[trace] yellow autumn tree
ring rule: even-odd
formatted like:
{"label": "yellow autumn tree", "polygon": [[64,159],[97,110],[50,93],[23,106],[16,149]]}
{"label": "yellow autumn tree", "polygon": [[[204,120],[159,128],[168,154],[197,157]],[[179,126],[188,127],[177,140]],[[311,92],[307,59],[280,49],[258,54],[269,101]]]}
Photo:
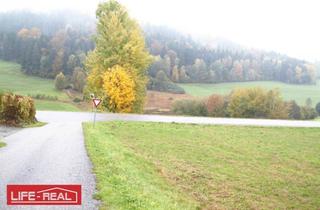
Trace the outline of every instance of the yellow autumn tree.
{"label": "yellow autumn tree", "polygon": [[118,65],[116,65],[104,73],[103,78],[103,89],[107,97],[106,97],[108,105],[110,111],[114,112],[118,112],[125,113],[132,112],[133,106],[135,99],[134,88],[135,90],[135,84],[133,80],[129,75],[126,70],[126,69]]}
{"label": "yellow autumn tree", "polygon": [[[88,75],[86,93],[91,92],[95,93],[96,96],[103,98],[110,97],[103,86],[105,85],[104,78],[107,72],[114,68],[117,65],[121,66],[126,73],[134,81],[134,99],[131,112],[143,112],[144,100],[146,95],[147,73],[147,69],[151,61],[151,57],[146,48],[142,31],[136,21],[130,18],[126,9],[115,0],[109,0],[108,2],[102,3],[99,6],[96,13],[98,21],[97,24],[97,33],[95,37],[96,48],[91,52],[88,55],[86,62],[86,68],[88,71]],[[105,108],[110,109],[110,107]]]}

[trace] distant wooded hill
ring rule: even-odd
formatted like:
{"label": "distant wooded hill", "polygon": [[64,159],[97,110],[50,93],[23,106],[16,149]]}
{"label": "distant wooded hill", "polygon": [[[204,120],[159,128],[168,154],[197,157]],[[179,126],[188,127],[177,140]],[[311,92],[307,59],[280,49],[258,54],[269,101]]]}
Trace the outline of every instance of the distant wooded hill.
{"label": "distant wooded hill", "polygon": [[[149,73],[151,78],[149,88],[165,90],[168,86],[175,92],[175,87],[172,82],[179,82],[215,83],[235,81],[247,81],[268,80],[281,81],[286,83],[305,84],[313,84],[316,80],[316,69],[314,65],[305,61],[272,52],[247,49],[236,46],[215,43],[201,44],[190,37],[164,27],[143,26],[147,46],[151,54],[155,56],[154,63],[150,66]],[[67,75],[71,75],[76,67],[84,68],[84,63],[87,52],[94,48],[93,37],[95,30],[95,20],[89,17],[72,12],[65,12],[50,14],[36,14],[29,12],[10,12],[0,14],[0,59],[19,62],[26,73],[49,78],[54,78],[60,71]],[[181,91],[177,88],[176,92]]]}

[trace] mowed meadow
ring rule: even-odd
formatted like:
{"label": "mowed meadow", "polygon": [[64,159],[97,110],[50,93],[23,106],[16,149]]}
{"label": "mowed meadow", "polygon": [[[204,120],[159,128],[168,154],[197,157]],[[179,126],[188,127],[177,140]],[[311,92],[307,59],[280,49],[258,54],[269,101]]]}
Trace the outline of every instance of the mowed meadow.
{"label": "mowed meadow", "polygon": [[84,131],[87,150],[94,166],[93,170],[96,175],[98,191],[95,198],[102,200],[101,209],[229,209],[318,209],[320,205],[320,141],[320,130],[316,128],[244,127],[240,126],[215,126],[182,124],[117,122],[98,123],[94,129],[91,122],[84,125]]}
{"label": "mowed meadow", "polygon": [[37,77],[31,76],[24,74],[21,70],[21,66],[15,63],[3,61],[0,60],[0,91],[7,92],[11,92],[22,95],[29,96],[44,95],[47,97],[51,97],[56,100],[35,100],[37,110],[48,110],[71,111],[79,111],[79,109],[75,106],[70,103],[70,100],[66,93],[55,89],[54,82],[53,80]]}
{"label": "mowed meadow", "polygon": [[198,97],[204,97],[208,96],[212,94],[217,94],[226,95],[230,93],[233,89],[238,88],[244,88],[259,87],[270,90],[273,89],[278,88],[284,100],[294,100],[300,105],[304,105],[307,99],[307,98],[311,98],[314,106],[320,101],[320,80],[318,80],[316,85],[306,85],[288,84],[280,82],[268,81],[239,82],[226,83],[210,84],[199,84],[195,83],[183,84],[178,84],[185,90],[187,94]]}

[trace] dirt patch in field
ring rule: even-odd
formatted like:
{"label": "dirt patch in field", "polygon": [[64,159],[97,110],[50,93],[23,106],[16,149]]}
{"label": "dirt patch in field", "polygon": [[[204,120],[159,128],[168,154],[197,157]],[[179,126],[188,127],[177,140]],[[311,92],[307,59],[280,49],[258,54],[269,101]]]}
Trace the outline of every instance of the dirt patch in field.
{"label": "dirt patch in field", "polygon": [[[172,105],[175,101],[185,99],[195,99],[196,97],[185,94],[176,94],[164,92],[152,91],[147,91],[147,94],[146,101],[144,109],[145,113],[152,114],[170,114]],[[66,94],[69,96],[70,100],[68,102],[78,107],[80,110],[85,111],[92,111],[92,104],[91,100],[87,101],[83,100],[83,95],[73,90],[65,90]],[[74,102],[75,97],[81,100],[80,102]]]}
{"label": "dirt patch in field", "polygon": [[153,91],[148,91],[147,94],[147,98],[145,106],[145,112],[148,113],[155,113],[159,114],[164,113],[168,114],[170,111],[172,105],[175,101],[185,99],[191,99],[195,98],[195,97],[185,94],[176,94],[163,92]]}

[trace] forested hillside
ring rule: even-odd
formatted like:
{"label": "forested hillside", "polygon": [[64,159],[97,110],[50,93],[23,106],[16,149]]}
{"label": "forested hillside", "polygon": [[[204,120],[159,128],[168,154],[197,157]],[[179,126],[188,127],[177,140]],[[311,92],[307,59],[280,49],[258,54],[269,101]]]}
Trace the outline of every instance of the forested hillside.
{"label": "forested hillside", "polygon": [[[146,26],[144,28],[146,42],[149,50],[154,57],[154,61],[149,70],[150,79],[149,88],[163,91],[182,92],[172,82],[180,82],[215,83],[235,81],[245,81],[268,80],[281,81],[286,83],[305,84],[313,84],[316,80],[316,69],[314,65],[301,60],[276,53],[223,45],[216,43],[200,44],[190,37],[164,27]],[[94,48],[93,39],[95,32],[95,20],[87,16],[74,13],[34,14],[29,12],[11,12],[0,14],[0,59],[19,62],[26,73],[49,78],[54,78],[60,71],[67,75],[71,75],[76,67],[84,68],[84,62],[87,52]],[[213,45],[217,47],[207,47]]]}
{"label": "forested hillside", "polygon": [[314,84],[316,77],[315,66],[302,60],[293,58],[273,52],[268,52],[259,50],[240,48],[236,46],[225,45],[217,43],[215,49],[201,45],[188,37],[164,28],[148,27],[145,30],[147,43],[153,55],[158,56],[150,71],[150,76],[155,76],[160,68],[174,81],[179,82],[218,83],[220,82],[241,81],[272,80],[288,83],[305,84]]}
{"label": "forested hillside", "polygon": [[[93,48],[93,43],[90,38],[94,32],[94,28],[92,24],[93,20],[88,17],[75,14],[70,14],[66,15],[65,13],[48,15],[46,14],[35,14],[27,12],[14,12],[10,13],[5,13],[0,15],[0,58],[6,60],[15,61],[21,64],[24,71],[28,74],[39,75],[37,76],[52,78],[56,76],[60,71],[67,75],[71,75],[75,67],[83,67],[83,63],[86,57],[86,53]],[[69,18],[74,16],[74,18]]]}

